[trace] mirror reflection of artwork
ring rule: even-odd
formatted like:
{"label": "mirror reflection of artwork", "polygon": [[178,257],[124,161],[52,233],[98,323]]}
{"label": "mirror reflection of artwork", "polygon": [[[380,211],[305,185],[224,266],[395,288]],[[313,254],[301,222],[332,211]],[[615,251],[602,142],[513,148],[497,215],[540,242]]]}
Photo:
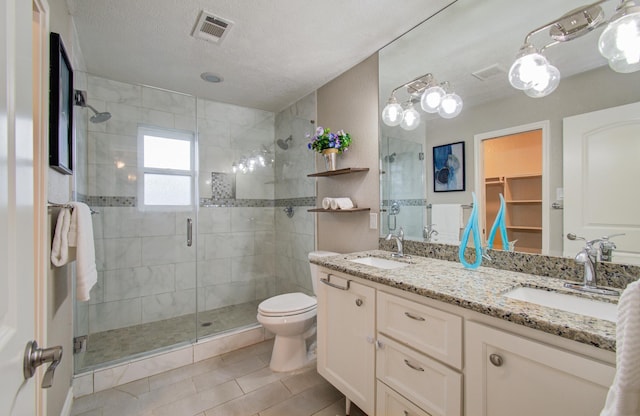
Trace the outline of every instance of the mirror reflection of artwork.
{"label": "mirror reflection of artwork", "polygon": [[465,191],[464,154],[464,141],[450,144],[433,147],[434,184],[434,192]]}

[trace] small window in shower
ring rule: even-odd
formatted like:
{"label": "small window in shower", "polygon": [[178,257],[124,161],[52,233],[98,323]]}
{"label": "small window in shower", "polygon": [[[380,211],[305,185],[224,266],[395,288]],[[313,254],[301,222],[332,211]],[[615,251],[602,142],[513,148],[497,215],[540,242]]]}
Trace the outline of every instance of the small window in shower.
{"label": "small window in shower", "polygon": [[188,132],[145,126],[140,126],[138,130],[138,162],[140,177],[138,195],[141,201],[140,206],[145,207],[172,206],[191,206],[193,202],[195,172],[194,167],[194,135]]}

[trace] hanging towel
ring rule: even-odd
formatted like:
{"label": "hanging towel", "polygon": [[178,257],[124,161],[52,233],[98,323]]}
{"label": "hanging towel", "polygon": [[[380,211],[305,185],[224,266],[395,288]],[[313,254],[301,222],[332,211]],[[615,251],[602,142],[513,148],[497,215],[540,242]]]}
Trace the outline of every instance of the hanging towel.
{"label": "hanging towel", "polygon": [[54,266],[61,267],[69,262],[69,246],[68,237],[71,219],[71,208],[61,208],[57,219],[51,250],[51,261]]}
{"label": "hanging towel", "polygon": [[463,216],[461,204],[432,204],[431,213],[431,223],[433,224],[433,228],[438,232],[437,237],[433,239],[440,243],[460,245],[460,231],[463,226]]}
{"label": "hanging towel", "polygon": [[612,385],[609,390],[601,416],[640,416],[640,282],[635,281],[628,285],[622,294],[619,301],[617,311],[616,340],[616,374]]}
{"label": "hanging towel", "polygon": [[93,232],[93,228],[90,209],[86,204],[78,202],[73,202],[69,205],[73,207],[70,224],[68,240],[71,247],[76,247],[76,299],[82,301],[87,301],[90,297],[90,291],[97,281],[97,271],[95,261],[95,252]]}

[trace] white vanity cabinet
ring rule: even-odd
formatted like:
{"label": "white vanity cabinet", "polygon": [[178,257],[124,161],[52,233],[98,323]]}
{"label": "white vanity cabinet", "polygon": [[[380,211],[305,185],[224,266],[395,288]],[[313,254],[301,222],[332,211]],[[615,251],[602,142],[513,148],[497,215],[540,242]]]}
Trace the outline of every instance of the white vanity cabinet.
{"label": "white vanity cabinet", "polygon": [[465,410],[466,416],[540,416],[599,415],[615,373],[615,367],[608,364],[481,324],[467,321],[465,331]]}
{"label": "white vanity cabinet", "polygon": [[317,316],[317,338],[318,342],[317,355],[318,372],[368,415],[374,416],[375,395],[375,289],[352,280],[347,276],[321,269],[317,292],[318,301]]}
{"label": "white vanity cabinet", "polygon": [[604,405],[606,396],[615,374],[615,354],[463,308],[398,290],[381,284],[321,268],[320,277],[324,282],[318,283],[318,372],[370,416],[398,415],[403,416],[549,416],[598,415]]}

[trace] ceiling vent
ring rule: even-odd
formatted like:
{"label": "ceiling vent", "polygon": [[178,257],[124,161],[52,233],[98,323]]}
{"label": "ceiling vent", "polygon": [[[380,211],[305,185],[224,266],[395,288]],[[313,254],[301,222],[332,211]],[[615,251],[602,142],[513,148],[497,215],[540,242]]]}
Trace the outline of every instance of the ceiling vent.
{"label": "ceiling vent", "polygon": [[485,68],[484,68],[472,73],[473,76],[482,81],[484,81],[490,78],[502,75],[507,73],[499,64],[494,64],[490,66]]}
{"label": "ceiling vent", "polygon": [[213,15],[205,11],[201,11],[191,35],[196,38],[219,44],[226,36],[232,26],[232,22]]}

